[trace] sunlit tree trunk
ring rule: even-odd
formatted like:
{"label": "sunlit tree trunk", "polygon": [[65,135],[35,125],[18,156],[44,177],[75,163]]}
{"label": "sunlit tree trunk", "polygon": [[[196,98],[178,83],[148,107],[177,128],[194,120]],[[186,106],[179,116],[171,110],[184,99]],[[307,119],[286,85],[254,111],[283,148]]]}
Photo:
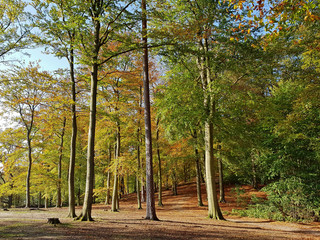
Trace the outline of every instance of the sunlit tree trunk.
{"label": "sunlit tree trunk", "polygon": [[71,46],[70,57],[70,63],[69,61],[70,69],[70,75],[72,86],[72,103],[71,107],[72,117],[72,131],[70,147],[70,158],[69,162],[68,179],[68,198],[69,210],[68,217],[73,218],[77,217],[76,216],[75,209],[75,197],[74,176],[75,168],[76,154],[76,150],[77,128],[77,123],[76,102],[76,83],[74,69],[74,65],[73,46]]}
{"label": "sunlit tree trunk", "polygon": [[159,124],[160,120],[161,119],[157,118],[156,127],[157,127],[156,132],[157,149],[158,163],[158,190],[159,188],[158,195],[158,206],[163,206],[162,199],[162,177],[161,160],[160,152],[159,141]]}
{"label": "sunlit tree trunk", "polygon": [[28,166],[26,182],[26,203],[25,207],[28,208],[30,208],[30,180],[31,176],[32,158],[32,151],[31,140],[30,136],[31,132],[28,128],[27,131],[27,135],[28,153]]}
{"label": "sunlit tree trunk", "polygon": [[[79,219],[83,221],[92,221],[91,213],[93,200],[94,173],[94,143],[95,139],[96,117],[96,106],[97,92],[98,72],[97,53],[94,58],[94,62],[92,67],[91,76],[91,82],[90,105],[90,112],[89,127],[88,140],[87,161],[87,165],[86,184],[84,201],[81,215]],[[95,34],[98,35],[95,37],[99,38],[100,23],[97,23],[96,30]],[[100,39],[95,39],[98,41]]]}
{"label": "sunlit tree trunk", "polygon": [[63,121],[63,125],[62,130],[60,136],[59,156],[58,167],[58,175],[57,192],[57,198],[56,207],[60,208],[62,206],[61,197],[61,192],[62,174],[62,164],[63,152],[64,138],[66,122],[66,117],[64,117]]}
{"label": "sunlit tree trunk", "polygon": [[213,219],[222,220],[224,219],[218,203],[216,188],[215,177],[216,170],[214,164],[215,164],[215,160],[213,152],[213,123],[215,111],[215,102],[212,89],[214,83],[211,77],[210,67],[210,63],[208,55],[208,44],[207,39],[201,39],[199,42],[199,49],[202,55],[198,59],[198,67],[202,84],[204,95],[204,106],[207,112],[207,116],[205,122],[205,138],[204,136],[205,144],[205,164],[206,180],[206,184],[208,203],[208,217]]}
{"label": "sunlit tree trunk", "polygon": [[118,174],[118,163],[120,155],[120,133],[120,125],[121,124],[117,123],[117,132],[116,137],[117,135],[116,143],[116,147],[115,156],[116,166],[114,172],[114,181],[112,198],[112,202],[111,211],[115,212],[119,210],[118,187],[119,184],[118,183],[119,179]]}
{"label": "sunlit tree trunk", "polygon": [[145,118],[145,135],[146,157],[146,219],[153,220],[158,220],[156,214],[154,194],[153,168],[152,153],[152,147],[151,124],[150,101],[149,82],[148,59],[147,33],[147,28],[146,5],[146,0],[142,0],[142,39],[144,47],[143,48],[143,71],[144,93],[144,102],[145,112],[144,110]]}
{"label": "sunlit tree trunk", "polygon": [[136,184],[137,200],[138,209],[142,209],[141,203],[140,186],[140,182],[139,177],[141,173],[140,172],[140,166],[141,162],[140,155],[140,126],[138,127],[137,136],[138,140],[137,153],[137,169]]}

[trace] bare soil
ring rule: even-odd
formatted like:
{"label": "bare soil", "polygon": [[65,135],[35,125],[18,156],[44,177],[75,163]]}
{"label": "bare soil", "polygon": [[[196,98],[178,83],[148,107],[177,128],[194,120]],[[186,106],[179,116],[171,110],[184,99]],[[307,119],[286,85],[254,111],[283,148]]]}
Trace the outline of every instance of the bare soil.
{"label": "bare soil", "polygon": [[[244,186],[246,193],[240,197],[233,192],[231,186],[226,188],[226,203],[220,204],[227,221],[218,221],[206,218],[207,214],[207,207],[197,207],[196,188],[194,183],[178,186],[178,195],[174,197],[169,190],[163,192],[163,207],[157,207],[157,215],[160,221],[144,220],[145,214],[145,204],[142,210],[137,209],[136,194],[130,194],[123,197],[120,202],[120,211],[115,213],[110,211],[110,207],[100,204],[94,204],[92,212],[95,222],[81,222],[66,218],[68,210],[67,208],[55,208],[35,210],[23,209],[9,209],[9,211],[0,211],[0,239],[115,239],[137,239],[141,240],[156,239],[245,239],[320,239],[320,223],[288,223],[271,221],[267,219],[241,218],[230,213],[233,208],[243,208],[250,199],[250,195],[254,194],[264,198],[262,193],[256,191],[248,186]],[[62,223],[57,225],[47,224],[47,218],[59,218]],[[82,210],[78,207],[77,214]],[[205,200],[205,193],[202,198]]]}

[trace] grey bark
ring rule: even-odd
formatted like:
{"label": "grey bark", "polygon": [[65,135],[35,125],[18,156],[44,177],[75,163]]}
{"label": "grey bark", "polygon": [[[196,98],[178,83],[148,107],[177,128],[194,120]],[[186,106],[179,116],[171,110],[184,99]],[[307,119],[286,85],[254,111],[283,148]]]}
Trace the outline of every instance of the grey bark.
{"label": "grey bark", "polygon": [[159,141],[159,124],[160,120],[161,119],[157,118],[156,127],[157,127],[156,132],[157,149],[158,165],[158,198],[158,206],[163,206],[162,199],[162,177],[161,160],[160,152]]}
{"label": "grey bark", "polygon": [[58,208],[62,207],[61,194],[62,173],[62,164],[63,152],[64,138],[66,122],[66,117],[64,117],[63,122],[63,124],[60,136],[59,156],[58,167],[58,175],[57,192],[57,198],[56,207],[58,207]]}
{"label": "grey bark", "polygon": [[120,155],[120,147],[121,140],[120,129],[120,125],[121,124],[117,123],[117,132],[116,137],[117,135],[116,144],[115,159],[116,163],[116,167],[114,173],[114,181],[112,198],[112,202],[111,211],[115,212],[119,210],[118,188],[119,186],[118,179],[119,181],[118,172],[118,163]]}
{"label": "grey bark", "polygon": [[208,203],[208,217],[219,220],[224,220],[218,202],[216,189],[215,176],[216,170],[214,165],[215,159],[213,153],[213,123],[215,111],[215,103],[212,89],[214,81],[211,79],[210,64],[208,53],[208,44],[207,39],[203,39],[199,41],[199,50],[203,53],[198,59],[198,66],[204,94],[204,106],[207,112],[207,116],[205,122],[205,162],[206,180],[206,184]]}
{"label": "grey bark", "polygon": [[147,28],[146,5],[146,0],[142,0],[142,30],[143,52],[143,71],[144,93],[144,105],[145,109],[144,113],[145,117],[145,135],[146,157],[146,219],[153,220],[158,220],[156,214],[154,194],[153,166],[152,153],[152,147],[151,124],[150,102],[149,81],[149,74],[148,57],[147,34]]}
{"label": "grey bark", "polygon": [[74,181],[75,167],[76,155],[77,123],[76,102],[76,83],[74,69],[74,60],[73,47],[71,44],[70,57],[69,65],[70,67],[70,75],[72,86],[72,103],[71,107],[72,117],[72,131],[70,147],[70,158],[69,162],[68,179],[68,202],[69,208],[68,217],[73,218],[77,217],[76,216],[75,209],[75,192]]}

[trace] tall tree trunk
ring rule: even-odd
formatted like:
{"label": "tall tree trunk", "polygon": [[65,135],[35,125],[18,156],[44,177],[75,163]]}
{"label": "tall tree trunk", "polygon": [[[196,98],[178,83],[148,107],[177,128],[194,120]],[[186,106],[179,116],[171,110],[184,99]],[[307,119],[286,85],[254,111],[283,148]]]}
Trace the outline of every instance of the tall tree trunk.
{"label": "tall tree trunk", "polygon": [[145,135],[146,157],[146,219],[153,220],[158,220],[156,214],[154,194],[153,166],[152,155],[152,146],[151,123],[150,103],[149,82],[148,50],[147,41],[147,27],[146,4],[146,0],[142,0],[142,39],[144,47],[143,48],[143,71],[144,93],[144,102],[145,112],[144,110],[145,118]]}
{"label": "tall tree trunk", "polygon": [[110,203],[110,181],[111,175],[109,170],[107,173],[107,190],[105,202],[105,205],[109,205]]}
{"label": "tall tree trunk", "polygon": [[42,195],[41,190],[38,195],[38,209],[42,208],[41,207],[41,205]]}
{"label": "tall tree trunk", "polygon": [[223,165],[221,157],[220,156],[218,160],[219,176],[219,188],[220,196],[219,201],[220,203],[224,203],[226,202],[225,197],[224,185],[223,174]]}
{"label": "tall tree trunk", "polygon": [[63,152],[64,138],[66,122],[66,117],[64,117],[63,122],[63,126],[61,131],[60,140],[59,153],[58,170],[58,175],[57,192],[57,198],[56,207],[60,208],[62,205],[61,196],[61,192],[62,174],[62,164]]}
{"label": "tall tree trunk", "polygon": [[158,165],[158,186],[159,190],[158,195],[158,206],[163,206],[162,199],[162,177],[161,160],[159,144],[159,124],[160,120],[161,119],[157,118],[156,127],[157,127],[156,134],[157,147]]}
{"label": "tall tree trunk", "polygon": [[68,179],[68,200],[69,210],[68,217],[73,218],[77,217],[76,216],[75,209],[75,191],[74,182],[75,182],[74,178],[75,170],[76,150],[77,128],[77,123],[76,102],[76,83],[74,69],[74,61],[73,48],[71,45],[70,58],[70,63],[69,61],[70,69],[70,75],[72,86],[72,103],[71,107],[72,117],[72,133],[70,147],[70,158],[69,162]]}
{"label": "tall tree trunk", "polygon": [[[91,215],[93,199],[94,174],[94,148],[96,121],[96,108],[97,90],[98,74],[98,70],[97,57],[95,57],[93,63],[91,75],[91,81],[90,116],[89,127],[88,140],[87,161],[87,165],[86,184],[84,201],[81,216],[78,218],[83,221],[93,221]],[[99,33],[96,33],[98,38],[99,38]]]}
{"label": "tall tree trunk", "polygon": [[141,203],[140,186],[140,182],[139,178],[141,173],[140,172],[140,160],[141,162],[140,155],[140,127],[138,127],[138,138],[137,155],[137,169],[136,184],[137,200],[138,209],[142,209]]}
{"label": "tall tree trunk", "polygon": [[[198,59],[198,66],[203,89],[204,97],[204,107],[207,112],[207,116],[205,122],[205,162],[206,180],[206,184],[208,203],[208,217],[213,219],[222,220],[224,219],[218,203],[216,188],[215,177],[216,170],[214,165],[215,159],[213,153],[213,123],[215,111],[215,105],[212,88],[213,88],[213,82],[211,78],[210,65],[208,54],[208,44],[207,39],[203,39],[199,41],[199,50],[203,53]],[[201,30],[199,33],[201,34]]]}
{"label": "tall tree trunk", "polygon": [[49,202],[47,194],[45,196],[45,206],[44,206],[47,210],[48,206],[48,202]]}
{"label": "tall tree trunk", "polygon": [[117,135],[116,145],[115,158],[116,164],[116,168],[114,174],[114,182],[112,198],[112,204],[111,211],[115,212],[119,210],[118,187],[118,178],[119,180],[118,173],[118,163],[120,155],[120,142],[121,144],[120,137],[120,124],[118,121],[117,126],[117,132],[116,137]]}
{"label": "tall tree trunk", "polygon": [[[111,204],[110,203],[110,181],[111,175],[110,170],[108,170],[107,175],[107,192],[106,196],[105,205]],[[112,157],[112,149],[111,144],[109,144],[108,151],[109,153],[108,166],[109,168],[111,163]]]}
{"label": "tall tree trunk", "polygon": [[196,178],[197,192],[198,206],[203,206],[202,196],[201,191],[201,172],[199,154],[198,149],[199,148],[195,147],[195,154],[196,170]]}
{"label": "tall tree trunk", "polygon": [[26,203],[25,207],[28,208],[30,208],[30,180],[31,176],[32,158],[32,150],[30,134],[31,134],[31,130],[27,129],[27,135],[28,153],[28,167],[26,181]]}

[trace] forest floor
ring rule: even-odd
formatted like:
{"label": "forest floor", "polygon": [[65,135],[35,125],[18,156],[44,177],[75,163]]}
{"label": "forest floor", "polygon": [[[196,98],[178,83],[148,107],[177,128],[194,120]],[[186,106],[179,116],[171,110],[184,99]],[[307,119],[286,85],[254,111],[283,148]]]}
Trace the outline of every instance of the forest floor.
{"label": "forest floor", "polygon": [[[248,186],[244,186],[245,193],[240,196],[236,192],[234,186],[226,187],[226,202],[221,205],[226,221],[215,221],[207,218],[207,206],[197,208],[196,187],[194,183],[178,186],[178,196],[173,196],[169,190],[163,192],[163,207],[157,207],[157,215],[160,221],[144,220],[145,214],[145,204],[142,210],[137,209],[136,194],[125,195],[120,201],[120,211],[115,213],[110,211],[110,207],[100,204],[94,204],[92,212],[95,222],[81,222],[66,218],[68,208],[53,208],[36,210],[22,209],[9,209],[9,211],[0,211],[0,239],[108,239],[112,240],[135,239],[139,240],[156,239],[162,240],[169,239],[260,239],[320,239],[320,223],[288,223],[272,221],[265,219],[244,218],[231,214],[232,209],[238,208],[244,208],[252,193],[263,198],[263,195]],[[47,223],[47,218],[59,218],[62,223],[55,226]],[[81,208],[77,207],[76,211],[80,214]],[[205,193],[202,198],[205,200]]]}

